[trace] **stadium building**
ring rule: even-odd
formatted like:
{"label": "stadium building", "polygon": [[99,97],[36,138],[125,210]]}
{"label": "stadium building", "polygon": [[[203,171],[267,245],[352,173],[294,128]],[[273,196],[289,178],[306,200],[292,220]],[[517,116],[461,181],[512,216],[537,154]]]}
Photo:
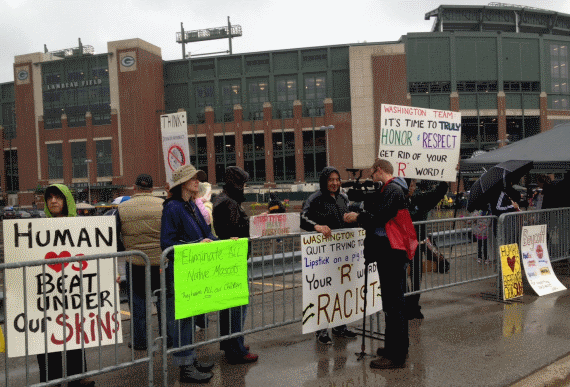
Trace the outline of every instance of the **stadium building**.
{"label": "stadium building", "polygon": [[250,192],[270,188],[286,191],[312,191],[321,169],[328,163],[339,168],[344,179],[351,177],[346,168],[368,168],[377,155],[380,126],[380,104],[387,103],[462,112],[461,157],[468,157],[478,150],[490,150],[546,130],[570,116],[569,65],[570,15],[534,8],[492,3],[487,6],[444,5],[424,15],[435,22],[430,32],[405,34],[399,41],[303,48],[163,61],[160,48],[139,39],[108,42],[107,53],[94,54],[92,48],[81,44],[75,49],[19,55],[14,58],[14,82],[0,84],[0,120],[4,152],[0,161],[2,200],[7,204],[31,205],[48,183],[63,183],[71,187],[78,200],[86,200],[88,187],[94,200],[105,201],[129,192],[138,173],[150,173],[160,187],[166,182],[160,134],[160,115],[183,110],[188,113],[188,136],[192,164],[207,172],[211,184],[221,183],[226,166],[239,165],[251,174]]}

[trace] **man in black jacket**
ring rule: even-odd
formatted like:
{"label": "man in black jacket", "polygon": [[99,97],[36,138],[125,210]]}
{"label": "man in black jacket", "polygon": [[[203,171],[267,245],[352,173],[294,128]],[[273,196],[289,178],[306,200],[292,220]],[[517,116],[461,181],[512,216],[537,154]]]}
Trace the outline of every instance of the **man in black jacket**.
{"label": "man in black jacket", "polygon": [[[225,170],[223,192],[215,198],[213,205],[213,217],[216,234],[220,240],[234,238],[249,238],[249,218],[241,206],[245,200],[244,189],[249,176],[241,167],[231,166]],[[232,364],[240,364],[256,362],[259,356],[249,352],[249,346],[245,345],[243,335],[235,338],[225,340],[220,343],[220,347],[224,350],[227,361]],[[241,332],[247,306],[240,306],[220,311],[220,335],[226,335]]]}
{"label": "man in black jacket", "polygon": [[[350,213],[348,209],[349,201],[348,196],[340,191],[341,184],[340,175],[337,169],[329,166],[324,168],[320,176],[320,189],[314,193],[305,201],[300,217],[300,227],[304,230],[312,232],[316,231],[321,233],[327,238],[331,236],[331,230],[351,227],[346,220],[350,214],[357,215],[354,213]],[[346,325],[341,325],[332,329],[332,334],[338,337],[355,338],[357,334],[347,329]],[[323,329],[316,332],[317,340],[323,344],[331,344],[332,341],[328,334],[327,329]]]}
{"label": "man in black jacket", "polygon": [[382,182],[382,187],[369,196],[364,203],[364,211],[356,216],[352,215],[349,219],[354,217],[367,233],[364,242],[364,256],[367,263],[376,262],[380,281],[383,308],[385,316],[385,347],[377,350],[379,358],[370,363],[371,368],[384,369],[405,367],[409,344],[408,327],[408,321],[405,314],[406,271],[409,261],[406,251],[393,249],[387,236],[385,227],[387,222],[396,216],[399,210],[407,208],[406,198],[401,185],[394,181],[392,164],[388,160],[379,159],[373,165],[371,170],[373,182]]}

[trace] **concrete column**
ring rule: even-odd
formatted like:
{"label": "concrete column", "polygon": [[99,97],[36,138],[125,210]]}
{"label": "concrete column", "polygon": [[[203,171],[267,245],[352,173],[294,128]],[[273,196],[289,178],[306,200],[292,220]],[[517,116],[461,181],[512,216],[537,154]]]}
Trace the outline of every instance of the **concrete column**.
{"label": "concrete column", "polygon": [[236,162],[236,166],[237,166],[243,169],[244,167],[243,139],[243,108],[239,103],[234,106],[234,122],[235,140]]}
{"label": "concrete column", "polygon": [[506,145],[507,135],[506,110],[506,99],[504,91],[500,91],[497,95],[498,117],[498,139],[499,143],[498,144],[499,148],[500,148]]}
{"label": "concrete column", "polygon": [[548,112],[548,102],[547,93],[545,92],[541,92],[539,99],[540,117],[539,115],[540,125],[540,131],[543,132],[550,129],[551,127],[550,123],[549,123],[547,118]]}
{"label": "concrete column", "polygon": [[213,185],[216,183],[215,160],[215,143],[214,136],[215,114],[214,110],[211,106],[207,106],[205,109],[206,141],[207,141],[207,156],[208,178],[208,182]]}
{"label": "concrete column", "polygon": [[265,161],[266,175],[264,187],[268,188],[272,188],[276,187],[274,176],[274,154],[273,149],[272,126],[272,106],[270,102],[265,102],[263,105],[263,121],[264,135]]}
{"label": "concrete column", "polygon": [[293,113],[295,148],[296,179],[296,183],[305,183],[304,166],[303,136],[302,133],[302,102],[299,100],[295,100],[293,104]]}

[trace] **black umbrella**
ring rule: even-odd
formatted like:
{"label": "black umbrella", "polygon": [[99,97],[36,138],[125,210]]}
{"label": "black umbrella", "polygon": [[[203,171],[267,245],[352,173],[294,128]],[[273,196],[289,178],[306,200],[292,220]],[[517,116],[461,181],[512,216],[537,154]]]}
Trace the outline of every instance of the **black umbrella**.
{"label": "black umbrella", "polygon": [[498,190],[503,190],[508,186],[508,182],[516,182],[533,167],[533,162],[526,160],[511,160],[496,165],[491,168],[480,177],[473,185],[470,191],[467,211],[473,211],[485,205],[490,197]]}

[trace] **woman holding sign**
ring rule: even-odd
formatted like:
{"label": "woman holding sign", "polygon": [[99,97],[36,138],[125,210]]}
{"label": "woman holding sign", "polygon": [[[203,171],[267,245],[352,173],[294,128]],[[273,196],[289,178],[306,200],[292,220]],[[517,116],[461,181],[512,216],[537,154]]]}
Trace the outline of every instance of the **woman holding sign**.
{"label": "woman holding sign", "polygon": [[[80,349],[76,349],[63,352],[51,352],[47,354],[37,354],[40,372],[40,382],[45,382],[51,380],[58,379],[63,377],[63,358],[65,355],[66,371],[67,376],[77,375],[87,371],[84,351]],[[44,194],[45,205],[44,210],[47,218],[66,217],[74,217],[77,215],[75,202],[71,193],[67,186],[60,184],[55,184],[48,186]],[[68,383],[69,387],[90,386],[94,386],[96,382],[86,379],[80,379]]]}
{"label": "woman holding sign", "polygon": [[[170,189],[171,197],[164,202],[164,206],[161,223],[161,247],[163,251],[171,246],[191,243],[210,242],[217,239],[212,233],[210,228],[199,209],[195,203],[199,193],[199,182],[206,180],[206,174],[201,170],[197,170],[191,165],[183,165],[175,170],[172,176],[173,182]],[[179,320],[175,320],[174,266],[174,252],[168,256],[170,262],[165,272],[166,278],[166,294],[167,334],[169,338],[173,340],[173,347],[177,348],[191,344],[193,340],[193,321],[192,317]],[[174,353],[174,360],[180,369],[180,382],[187,383],[207,383],[214,375],[209,371],[213,368],[214,364],[210,362],[202,362],[197,360],[195,351],[191,349]]]}

